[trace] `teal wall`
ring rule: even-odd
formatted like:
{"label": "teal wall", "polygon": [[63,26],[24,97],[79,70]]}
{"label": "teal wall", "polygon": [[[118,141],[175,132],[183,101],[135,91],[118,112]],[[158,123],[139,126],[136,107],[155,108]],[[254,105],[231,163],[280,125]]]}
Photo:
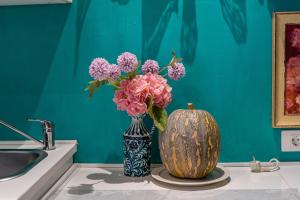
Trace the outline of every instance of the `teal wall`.
{"label": "teal wall", "polygon": [[[187,76],[181,82],[170,82],[174,89],[174,100],[168,110],[186,107],[186,102],[194,102],[197,107],[212,112],[219,124],[222,136],[221,162],[248,161],[254,154],[258,159],[267,160],[272,157],[277,157],[281,160],[300,160],[300,153],[280,153],[280,130],[272,129],[271,124],[271,42],[272,38],[271,13],[275,11],[300,10],[300,2],[293,0],[281,1],[277,0],[119,0],[74,0],[73,5],[56,5],[0,7],[0,118],[37,137],[40,135],[40,126],[26,122],[26,117],[35,117],[53,120],[56,124],[57,139],[77,139],[79,143],[76,159],[80,162],[95,162],[118,163],[122,161],[122,132],[128,127],[130,120],[126,114],[117,110],[112,100],[113,92],[108,88],[102,88],[91,101],[83,90],[89,80],[88,67],[94,57],[104,56],[114,63],[117,55],[124,51],[130,51],[137,54],[141,59],[153,57],[166,65],[172,48],[185,58],[187,69]],[[23,139],[0,127],[1,139]],[[156,142],[153,153],[153,162],[160,162]]]}

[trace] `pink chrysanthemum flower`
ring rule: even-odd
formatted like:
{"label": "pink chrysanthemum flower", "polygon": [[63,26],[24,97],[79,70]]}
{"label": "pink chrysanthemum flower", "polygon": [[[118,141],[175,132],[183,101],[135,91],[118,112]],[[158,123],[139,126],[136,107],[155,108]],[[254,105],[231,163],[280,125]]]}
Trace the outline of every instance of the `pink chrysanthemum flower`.
{"label": "pink chrysanthemum flower", "polygon": [[172,79],[176,81],[185,76],[185,68],[183,64],[181,63],[175,63],[174,66],[168,66],[168,76]]}
{"label": "pink chrysanthemum flower", "polygon": [[112,64],[111,66],[110,64],[109,71],[109,78],[114,79],[112,80],[116,80],[120,77],[121,73],[120,69],[116,64]]}
{"label": "pink chrysanthemum flower", "polygon": [[146,60],[142,67],[142,72],[145,74],[150,73],[154,74],[158,74],[159,66],[158,62],[154,60]]}
{"label": "pink chrysanthemum flower", "polygon": [[127,73],[130,72],[134,71],[137,67],[139,63],[138,62],[136,55],[133,54],[129,52],[124,52],[117,58],[117,62],[121,70],[122,71]]}
{"label": "pink chrysanthemum flower", "polygon": [[96,80],[101,80],[99,81],[106,79],[109,75],[109,70],[110,66],[108,62],[103,58],[95,58],[92,62],[89,68],[89,72],[90,76]]}

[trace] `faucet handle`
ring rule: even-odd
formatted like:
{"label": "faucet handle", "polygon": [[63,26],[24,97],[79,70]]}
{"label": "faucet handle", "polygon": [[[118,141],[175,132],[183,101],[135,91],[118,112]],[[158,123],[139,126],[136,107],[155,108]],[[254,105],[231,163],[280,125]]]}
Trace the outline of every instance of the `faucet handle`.
{"label": "faucet handle", "polygon": [[32,122],[40,122],[43,121],[39,119],[27,118],[27,121]]}
{"label": "faucet handle", "polygon": [[51,121],[38,119],[28,118],[27,121],[32,122],[40,122],[44,129],[52,129],[54,127],[54,123],[52,122]]}

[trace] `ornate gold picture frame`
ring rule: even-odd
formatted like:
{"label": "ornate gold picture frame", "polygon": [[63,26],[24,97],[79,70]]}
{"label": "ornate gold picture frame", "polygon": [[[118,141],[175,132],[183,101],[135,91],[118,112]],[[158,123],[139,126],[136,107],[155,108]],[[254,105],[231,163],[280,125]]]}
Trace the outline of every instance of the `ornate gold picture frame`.
{"label": "ornate gold picture frame", "polygon": [[272,112],[272,123],[274,128],[300,128],[300,12],[282,12],[278,13],[273,13],[273,84],[272,91],[273,95]]}

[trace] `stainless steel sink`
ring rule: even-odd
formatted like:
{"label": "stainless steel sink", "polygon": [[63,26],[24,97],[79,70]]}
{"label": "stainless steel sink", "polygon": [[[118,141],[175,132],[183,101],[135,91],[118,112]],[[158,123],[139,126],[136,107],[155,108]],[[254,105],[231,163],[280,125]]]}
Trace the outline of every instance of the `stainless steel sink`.
{"label": "stainless steel sink", "polygon": [[20,176],[24,174],[34,167],[37,164],[48,155],[45,151],[37,149],[19,150],[21,149],[0,149],[0,181],[4,181],[12,179]]}

